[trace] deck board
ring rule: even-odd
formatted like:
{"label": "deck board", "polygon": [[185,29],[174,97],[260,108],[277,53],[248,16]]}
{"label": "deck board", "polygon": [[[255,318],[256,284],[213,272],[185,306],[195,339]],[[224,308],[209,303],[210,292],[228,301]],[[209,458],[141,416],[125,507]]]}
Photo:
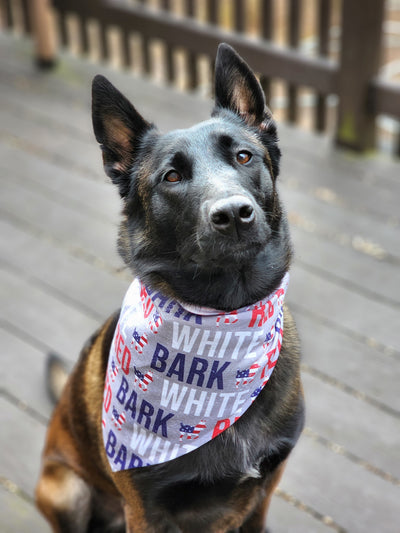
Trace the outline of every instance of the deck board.
{"label": "deck board", "polygon": [[16,494],[7,490],[0,486],[0,511],[2,530],[8,533],[34,532],[49,533],[50,528],[44,518],[36,512],[31,502],[24,499],[20,494]]}
{"label": "deck board", "polygon": [[75,359],[84,343],[91,333],[100,325],[98,321],[71,303],[59,298],[51,292],[27,279],[17,271],[0,267],[0,294],[2,302],[0,317],[4,324],[9,324],[14,330],[19,332],[20,338],[25,339],[32,338],[49,350],[57,351],[62,355],[70,359]]}
{"label": "deck board", "polygon": [[[383,479],[370,471],[363,465],[358,463],[339,453],[332,453],[331,449],[315,440],[304,435],[294,451],[288,469],[281,482],[281,489],[291,495],[295,495],[306,505],[325,516],[330,516],[341,529],[348,532],[377,531],[384,533],[395,533],[398,529],[398,501],[399,487]],[[303,468],[291,468],[296,460]]]}
{"label": "deck board", "polygon": [[[28,413],[14,404],[7,398],[0,396],[0,421],[2,429],[0,436],[0,444],[2,451],[2,476],[12,480],[20,490],[29,495],[33,495],[34,488],[39,474],[40,461],[42,445],[46,429],[44,424],[35,419]],[[19,423],[14,422],[19,419]]]}
{"label": "deck board", "polygon": [[[373,465],[378,469],[400,480],[400,463],[398,459],[398,441],[393,431],[393,417],[388,414],[356,397],[350,397],[346,392],[326,383],[322,382],[315,376],[303,373],[303,383],[306,393],[306,402],[308,406],[307,415],[307,425],[318,431],[318,435],[327,440],[345,448],[358,457],[363,458],[368,465]],[[363,420],[365,424],[355,424],[355,420]],[[379,427],[379,433],[376,435],[376,427]]]}
{"label": "deck board", "polygon": [[[361,253],[351,246],[343,246],[334,241],[325,239],[317,235],[304,231],[299,228],[292,228],[292,235],[295,245],[296,262],[308,269],[319,273],[340,284],[345,285],[369,298],[378,300],[400,310],[400,270],[398,265],[380,259],[369,253]],[[389,278],[392,283],[386,283]],[[366,278],[369,283],[364,283]]]}
{"label": "deck board", "polygon": [[18,269],[33,280],[36,285],[40,284],[57,294],[59,298],[75,303],[75,306],[80,308],[95,319],[102,320],[113,309],[117,309],[121,304],[122,299],[128,285],[129,275],[127,271],[123,271],[119,274],[100,267],[73,255],[65,249],[26,232],[0,219],[0,244],[4,253],[4,262],[12,268]]}
{"label": "deck board", "polygon": [[325,278],[322,274],[308,271],[299,264],[292,269],[292,281],[290,291],[290,298],[294,300],[298,309],[311,309],[322,318],[339,327],[343,327],[351,335],[364,338],[370,342],[376,342],[386,347],[395,349],[399,342],[398,317],[398,311],[378,300],[373,300],[345,286],[341,286],[330,279]]}
{"label": "deck board", "polygon": [[88,213],[81,209],[46,197],[38,191],[33,190],[23,186],[16,181],[6,181],[2,186],[2,194],[0,198],[0,210],[9,220],[13,219],[16,224],[30,226],[32,230],[58,242],[62,242],[65,247],[77,251],[81,251],[93,257],[99,257],[109,265],[117,268],[121,266],[121,262],[117,255],[115,242],[117,231],[115,226],[102,220],[92,219]]}
{"label": "deck board", "polygon": [[[303,378],[308,411],[305,431],[292,457],[272,504],[270,525],[275,533],[345,532],[362,533],[367,530],[383,533],[397,533],[400,492],[400,402],[398,382],[400,375],[400,211],[400,164],[380,156],[360,158],[343,151],[334,150],[329,139],[279,125],[283,158],[280,186],[288,212],[296,254],[287,298],[297,320],[303,347]],[[130,278],[115,250],[121,204],[116,190],[102,172],[100,153],[90,125],[90,82],[94,74],[101,71],[128,95],[145,117],[156,122],[163,131],[192,124],[207,117],[212,104],[196,95],[183,94],[124,73],[64,55],[54,73],[38,73],[32,65],[30,43],[0,33],[1,58],[0,67],[0,337],[3,350],[0,384],[0,483],[1,532],[49,531],[33,506],[33,490],[38,471],[46,423],[52,409],[44,389],[44,369],[47,351],[54,350],[73,363],[86,337],[120,304]]]}
{"label": "deck board", "polygon": [[383,353],[381,348],[367,345],[359,339],[353,338],[343,332],[333,328],[331,324],[317,322],[317,318],[303,313],[296,313],[297,324],[301,337],[303,352],[303,365],[309,373],[319,374],[320,379],[329,382],[335,382],[337,387],[344,388],[352,395],[362,396],[367,403],[379,403],[384,411],[393,411],[398,416],[400,409],[398,378],[400,374],[400,361],[398,357]]}
{"label": "deck board", "polygon": [[[29,154],[13,147],[8,147],[7,151],[0,148],[0,172],[12,174],[14,182],[21,183],[27,188],[56,199],[64,204],[93,215],[102,220],[115,225],[121,207],[118,194],[114,187],[107,181],[105,175],[103,181],[98,180],[95,185],[82,174],[74,173],[62,168],[58,165],[43,159],[33,154]],[[16,168],[15,161],[17,157],[19,162]],[[29,174],[25,171],[29,168]]]}

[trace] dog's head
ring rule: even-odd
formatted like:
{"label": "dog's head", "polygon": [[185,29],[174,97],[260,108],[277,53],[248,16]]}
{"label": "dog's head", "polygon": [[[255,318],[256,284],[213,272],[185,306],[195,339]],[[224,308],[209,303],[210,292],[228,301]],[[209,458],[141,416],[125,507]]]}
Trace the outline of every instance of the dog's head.
{"label": "dog's head", "polygon": [[248,66],[230,46],[223,44],[218,48],[215,76],[215,106],[211,119],[184,130],[176,130],[163,135],[140,115],[127,99],[102,76],[96,76],[93,82],[93,122],[95,135],[102,148],[105,172],[118,187],[124,204],[119,240],[119,250],[125,262],[142,281],[182,301],[229,311],[253,303],[271,293],[278,285],[289,266],[291,249],[286,219],[282,211],[276,187],[280,157],[275,124],[266,106],[261,86]]}

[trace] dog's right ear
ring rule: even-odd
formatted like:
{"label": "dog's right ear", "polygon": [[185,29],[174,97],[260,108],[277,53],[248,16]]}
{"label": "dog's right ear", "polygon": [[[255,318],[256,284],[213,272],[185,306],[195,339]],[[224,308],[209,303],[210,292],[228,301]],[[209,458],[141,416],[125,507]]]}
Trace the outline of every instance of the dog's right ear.
{"label": "dog's right ear", "polygon": [[101,147],[105,172],[118,187],[121,197],[125,197],[129,193],[130,181],[130,173],[137,149],[142,136],[153,126],[145,121],[123,94],[118,91],[104,76],[98,75],[94,78],[92,85],[92,119],[95,136]]}

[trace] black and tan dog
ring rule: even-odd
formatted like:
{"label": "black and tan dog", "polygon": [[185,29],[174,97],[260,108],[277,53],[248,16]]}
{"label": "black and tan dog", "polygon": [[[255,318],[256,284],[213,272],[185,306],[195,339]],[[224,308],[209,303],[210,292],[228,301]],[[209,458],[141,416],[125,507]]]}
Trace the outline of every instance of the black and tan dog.
{"label": "black and tan dog", "polygon": [[[146,284],[179,301],[229,312],[255,303],[271,293],[279,286],[290,265],[291,247],[287,222],[279,200],[276,184],[280,157],[275,124],[268,109],[259,83],[245,62],[227,45],[220,45],[216,59],[215,106],[211,119],[188,129],[161,135],[153,125],[145,121],[123,95],[100,75],[93,81],[93,124],[96,137],[101,146],[106,173],[118,187],[124,204],[119,240],[119,251],[125,262],[138,278]],[[104,448],[101,425],[104,383],[109,353],[119,314],[113,315],[87,343],[56,407],[47,436],[41,477],[36,492],[38,506],[57,532],[101,531],[214,533],[225,532],[264,532],[266,515],[272,494],[280,478],[288,456],[296,442],[303,426],[304,410],[299,368],[299,344],[293,320],[285,307],[284,312],[284,333],[280,357],[269,381],[253,403],[233,425],[196,450],[161,464],[112,472]]]}

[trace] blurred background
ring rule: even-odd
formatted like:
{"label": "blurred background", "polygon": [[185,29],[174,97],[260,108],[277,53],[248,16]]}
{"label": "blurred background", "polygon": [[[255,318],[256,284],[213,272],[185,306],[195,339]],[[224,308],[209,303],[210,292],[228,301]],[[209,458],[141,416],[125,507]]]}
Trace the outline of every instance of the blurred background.
{"label": "blurred background", "polygon": [[121,201],[102,171],[101,155],[91,130],[90,85],[95,73],[105,74],[133,103],[144,116],[165,131],[207,119],[212,108],[213,64],[218,42],[231,43],[257,73],[278,124],[283,154],[280,189],[290,222],[295,249],[288,300],[295,315],[303,345],[302,369],[307,408],[306,427],[271,506],[270,527],[275,532],[399,532],[398,507],[400,499],[400,312],[400,0],[27,0],[0,0],[0,333],[2,349],[0,371],[0,532],[50,531],[34,508],[34,491],[46,429],[52,408],[45,389],[45,364],[48,351],[57,351],[72,366],[84,341],[119,304],[132,278],[115,251]]}

